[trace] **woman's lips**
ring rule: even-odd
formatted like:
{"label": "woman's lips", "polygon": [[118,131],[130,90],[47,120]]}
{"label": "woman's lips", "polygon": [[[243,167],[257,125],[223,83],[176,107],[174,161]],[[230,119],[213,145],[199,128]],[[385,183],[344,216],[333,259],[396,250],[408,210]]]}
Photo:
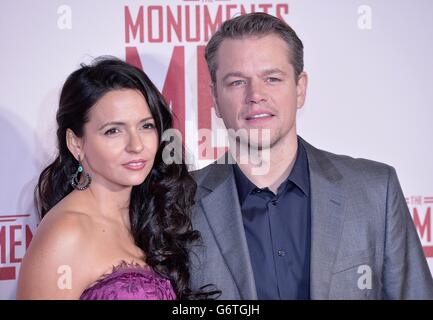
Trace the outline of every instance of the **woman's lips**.
{"label": "woman's lips", "polygon": [[146,163],[146,161],[142,160],[138,160],[136,161],[131,161],[127,163],[123,164],[123,166],[127,169],[137,171],[137,170],[141,170],[145,167]]}

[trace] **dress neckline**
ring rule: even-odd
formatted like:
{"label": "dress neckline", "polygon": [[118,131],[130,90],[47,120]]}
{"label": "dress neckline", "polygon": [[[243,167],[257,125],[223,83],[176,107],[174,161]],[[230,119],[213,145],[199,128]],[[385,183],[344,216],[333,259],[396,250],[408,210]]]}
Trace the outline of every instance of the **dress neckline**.
{"label": "dress neckline", "polygon": [[142,265],[136,262],[129,262],[122,259],[117,265],[113,265],[111,271],[105,273],[100,276],[82,292],[81,297],[86,292],[93,289],[102,283],[116,276],[120,273],[127,272],[136,272],[145,274],[146,273],[156,274],[150,266],[146,265]]}

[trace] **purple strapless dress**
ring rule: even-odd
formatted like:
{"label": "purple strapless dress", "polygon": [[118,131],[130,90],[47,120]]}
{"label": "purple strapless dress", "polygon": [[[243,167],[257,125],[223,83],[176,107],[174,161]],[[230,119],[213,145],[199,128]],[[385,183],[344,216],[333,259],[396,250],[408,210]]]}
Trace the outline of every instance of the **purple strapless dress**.
{"label": "purple strapless dress", "polygon": [[79,300],[175,300],[176,296],[169,280],[162,277],[148,267],[147,268],[134,264],[130,264],[123,262],[119,265],[114,267],[112,272],[104,275],[82,293]]}

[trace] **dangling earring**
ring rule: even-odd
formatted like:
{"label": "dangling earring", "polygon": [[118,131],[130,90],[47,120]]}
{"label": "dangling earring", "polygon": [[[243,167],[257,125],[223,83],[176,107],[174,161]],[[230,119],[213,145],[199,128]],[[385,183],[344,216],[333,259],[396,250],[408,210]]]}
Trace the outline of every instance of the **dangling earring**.
{"label": "dangling earring", "polygon": [[[91,182],[91,178],[89,174],[86,172],[84,170],[80,160],[80,156],[78,154],[78,159],[79,165],[76,172],[72,175],[71,182],[72,187],[75,189],[80,190],[84,190],[88,188]],[[81,175],[84,179],[84,182],[80,182]]]}

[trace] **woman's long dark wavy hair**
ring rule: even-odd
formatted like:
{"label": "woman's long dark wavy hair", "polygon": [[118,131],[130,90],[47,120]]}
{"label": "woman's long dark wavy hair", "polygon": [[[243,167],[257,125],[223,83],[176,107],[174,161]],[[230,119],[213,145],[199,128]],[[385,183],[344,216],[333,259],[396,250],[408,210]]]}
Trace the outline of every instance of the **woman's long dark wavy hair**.
{"label": "woman's long dark wavy hair", "polygon": [[119,89],[131,89],[140,91],[145,98],[155,122],[159,138],[159,147],[156,154],[153,167],[143,183],[131,189],[129,213],[131,229],[136,245],[144,251],[147,264],[164,277],[170,279],[178,299],[191,299],[208,298],[212,293],[202,291],[194,292],[187,287],[190,277],[189,268],[190,264],[189,255],[191,246],[200,239],[200,233],[192,228],[190,215],[196,189],[196,183],[189,174],[185,164],[183,151],[181,164],[165,164],[162,157],[164,147],[170,142],[161,139],[165,130],[172,128],[172,116],[162,95],[142,70],[113,57],[102,57],[97,59],[90,65],[83,65],[68,77],[61,91],[59,106],[56,116],[58,126],[57,135],[59,153],[55,160],[41,173],[35,192],[37,207],[42,219],[49,210],[73,190],[70,181],[71,175],[76,171],[78,163],[67,147],[66,140],[66,131],[69,127],[78,137],[82,137],[84,124],[88,121],[89,110],[107,92]]}

